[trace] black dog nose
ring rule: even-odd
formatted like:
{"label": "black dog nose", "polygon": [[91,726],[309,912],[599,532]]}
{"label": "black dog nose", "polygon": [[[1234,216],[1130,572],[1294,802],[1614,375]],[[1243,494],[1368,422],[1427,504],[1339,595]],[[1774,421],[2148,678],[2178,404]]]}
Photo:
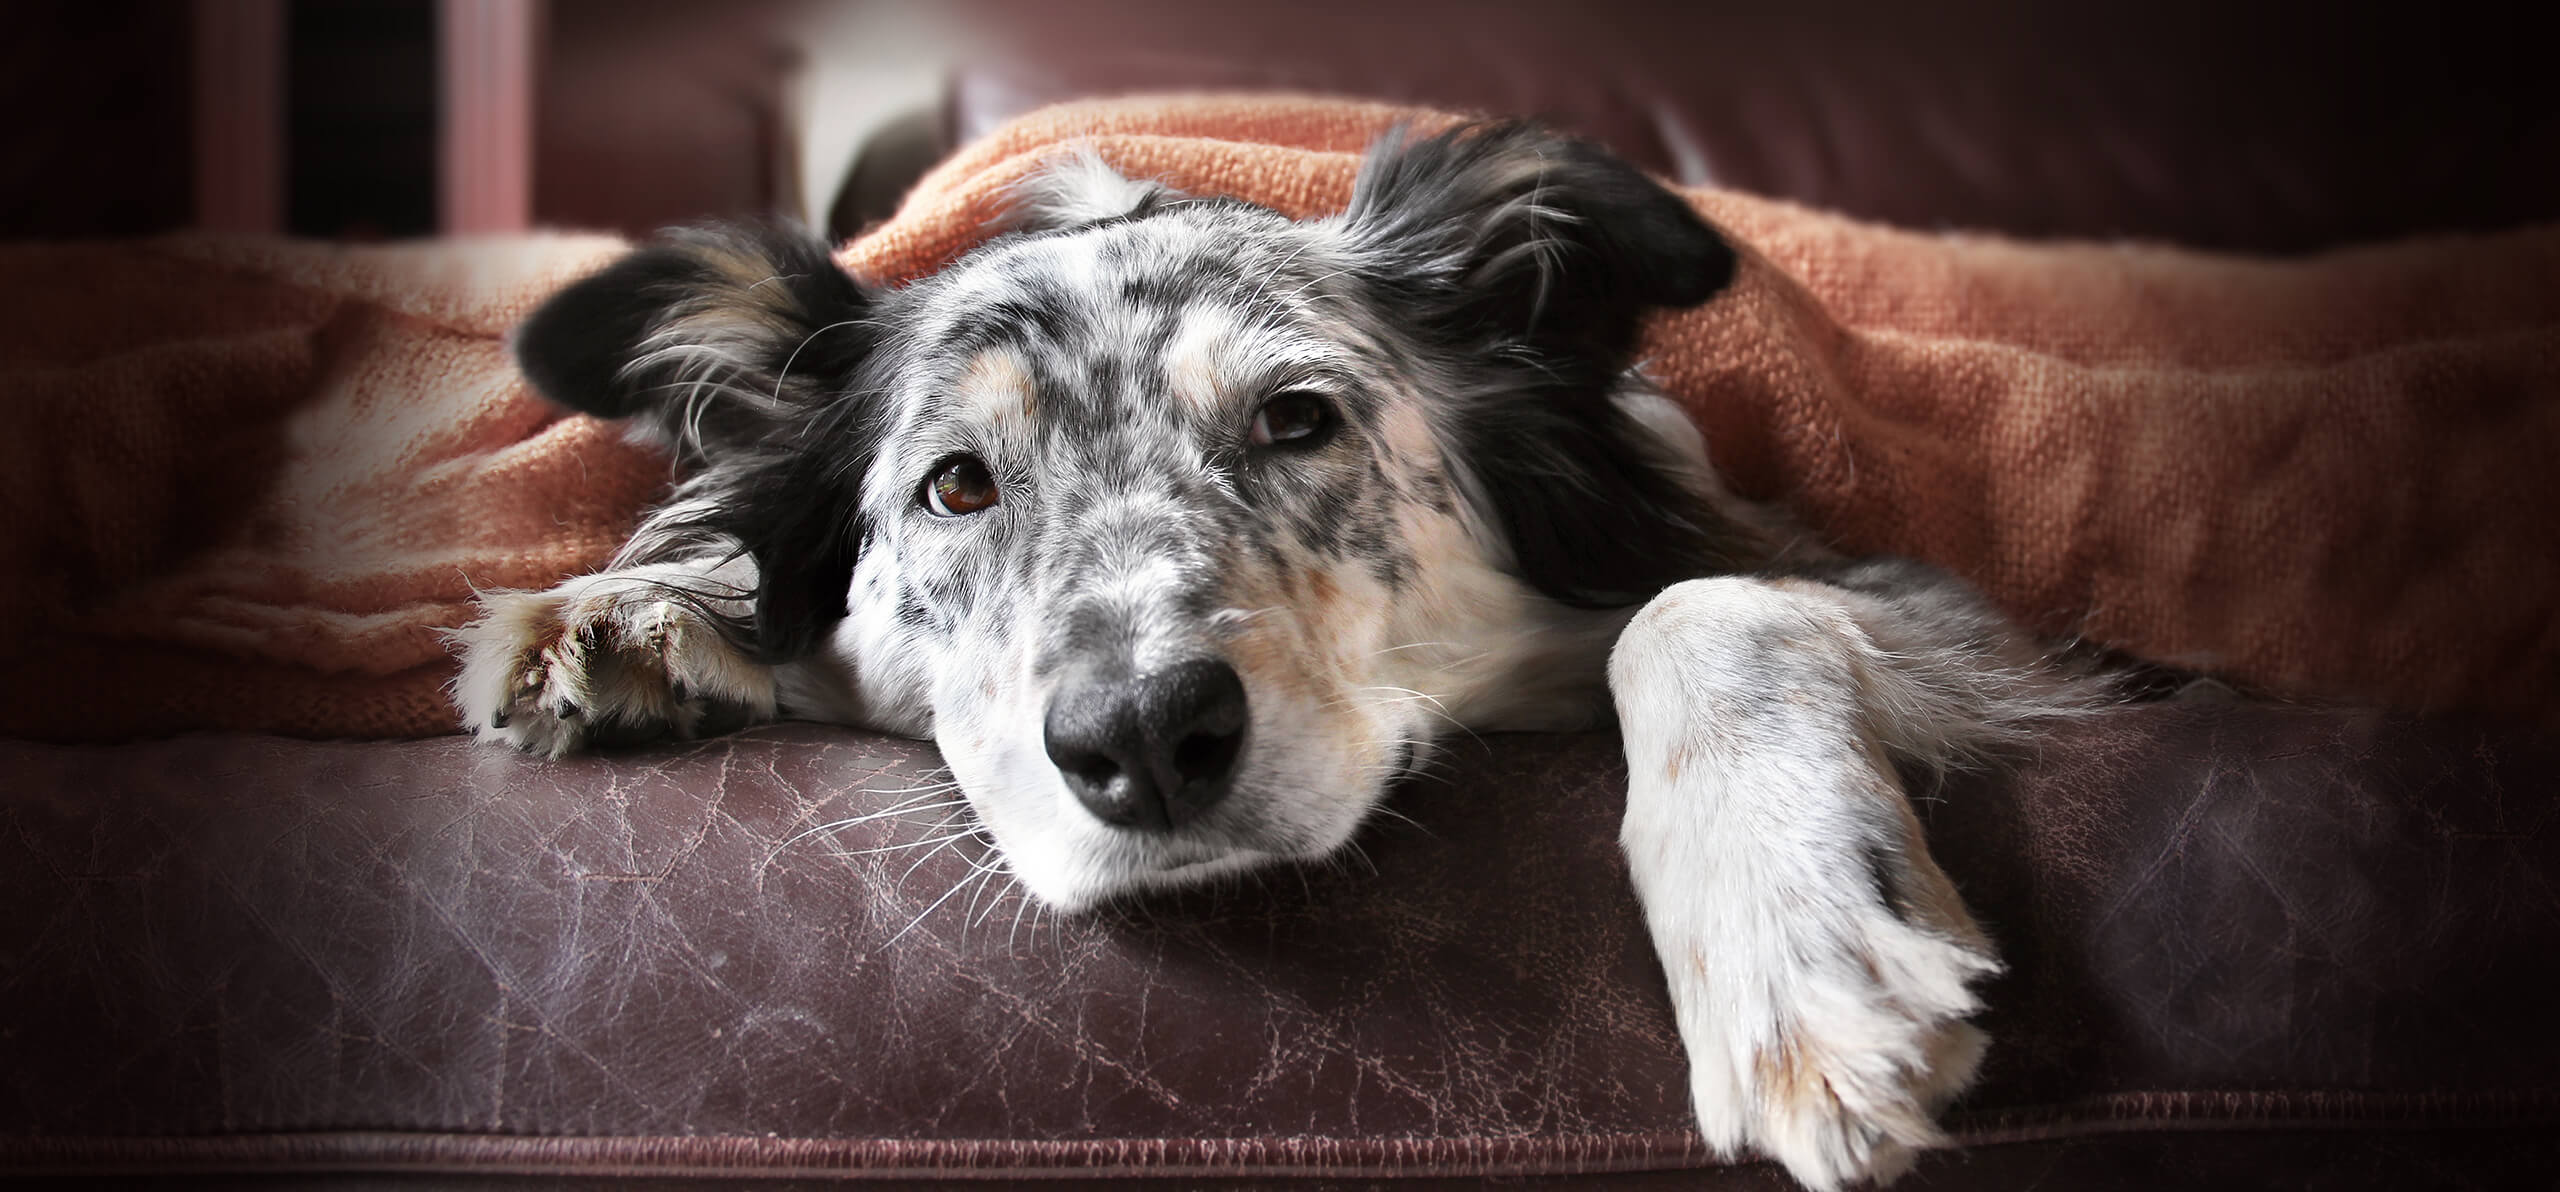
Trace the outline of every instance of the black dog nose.
{"label": "black dog nose", "polygon": [[1067,682],[1052,697],[1044,724],[1047,752],[1076,796],[1098,819],[1115,826],[1162,833],[1181,826],[1213,807],[1227,792],[1247,724],[1246,692],[1235,670],[1224,662],[1203,658],[1142,675],[1088,676]]}

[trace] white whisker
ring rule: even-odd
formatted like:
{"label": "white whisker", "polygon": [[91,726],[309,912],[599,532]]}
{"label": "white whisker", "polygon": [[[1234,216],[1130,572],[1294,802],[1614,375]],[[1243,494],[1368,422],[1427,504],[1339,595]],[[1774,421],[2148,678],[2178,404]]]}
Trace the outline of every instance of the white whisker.
{"label": "white whisker", "polygon": [[863,815],[816,824],[790,836],[775,846],[776,853],[809,836],[834,831],[894,816],[925,814],[948,807],[965,806],[964,801],[958,799],[924,802],[924,795],[905,803]]}
{"label": "white whisker", "polygon": [[964,878],[953,885],[950,889],[936,899],[910,920],[906,926],[883,943],[883,947],[893,945],[909,933],[936,909],[971,883],[971,879]]}
{"label": "white whisker", "polygon": [[975,828],[947,836],[864,849],[839,851],[831,855],[841,857],[854,857],[889,854],[934,845],[943,845],[976,834]]}

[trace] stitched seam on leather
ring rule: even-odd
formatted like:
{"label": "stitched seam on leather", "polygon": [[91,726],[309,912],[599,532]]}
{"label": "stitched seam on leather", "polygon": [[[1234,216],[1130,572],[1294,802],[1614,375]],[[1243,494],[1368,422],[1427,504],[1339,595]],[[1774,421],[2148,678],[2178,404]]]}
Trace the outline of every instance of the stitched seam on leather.
{"label": "stitched seam on leather", "polygon": [[[676,1175],[769,1178],[821,1175],[875,1178],[1146,1175],[1341,1176],[1565,1174],[1710,1166],[1716,1161],[1692,1135],[1664,1133],[1531,1139],[1289,1140],[1126,1139],[1089,1141],[778,1139],[751,1137],[564,1137],[367,1131],[182,1137],[88,1137],[0,1139],[0,1165],[17,1174],[253,1170],[460,1170],[546,1174]],[[2490,1129],[2560,1119],[2560,1089],[2508,1093],[2164,1092],[2127,1094],[1970,1116],[1952,1134],[1964,1146],[2125,1133],[2321,1129]]]}
{"label": "stitched seam on leather", "polygon": [[2469,1091],[2442,1090],[2404,1093],[2309,1090],[2242,1091],[2172,1090],[2111,1094],[2052,1104],[1957,1114],[1949,1134],[1961,1144],[2021,1141],[2087,1134],[2164,1130],[2283,1128],[2496,1127],[2530,1123],[2560,1116],[2560,1089]]}

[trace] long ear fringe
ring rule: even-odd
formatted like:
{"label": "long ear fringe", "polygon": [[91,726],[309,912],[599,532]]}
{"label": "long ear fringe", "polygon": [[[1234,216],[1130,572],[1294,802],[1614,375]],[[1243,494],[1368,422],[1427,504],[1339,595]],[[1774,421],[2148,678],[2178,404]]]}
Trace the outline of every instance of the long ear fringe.
{"label": "long ear fringe", "polygon": [[601,417],[632,420],[635,428],[697,460],[758,443],[774,426],[841,387],[869,353],[875,338],[867,321],[874,295],[834,264],[823,242],[798,227],[784,224],[724,224],[674,230],[552,297],[517,329],[511,344],[518,363],[537,389],[554,402]]}

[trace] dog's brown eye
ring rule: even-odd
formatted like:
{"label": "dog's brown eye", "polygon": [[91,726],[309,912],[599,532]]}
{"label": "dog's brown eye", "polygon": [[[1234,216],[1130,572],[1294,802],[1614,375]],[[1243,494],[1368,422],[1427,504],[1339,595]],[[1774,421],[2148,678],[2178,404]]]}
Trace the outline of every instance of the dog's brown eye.
{"label": "dog's brown eye", "polygon": [[1337,416],[1332,403],[1321,394],[1304,390],[1288,390],[1272,396],[1257,413],[1249,433],[1251,443],[1258,446],[1285,445],[1299,447],[1312,447],[1324,442],[1335,428]]}
{"label": "dog's brown eye", "polygon": [[924,487],[923,502],[932,513],[946,518],[976,513],[996,505],[999,499],[998,487],[983,462],[974,456],[962,455],[949,458],[939,465]]}

